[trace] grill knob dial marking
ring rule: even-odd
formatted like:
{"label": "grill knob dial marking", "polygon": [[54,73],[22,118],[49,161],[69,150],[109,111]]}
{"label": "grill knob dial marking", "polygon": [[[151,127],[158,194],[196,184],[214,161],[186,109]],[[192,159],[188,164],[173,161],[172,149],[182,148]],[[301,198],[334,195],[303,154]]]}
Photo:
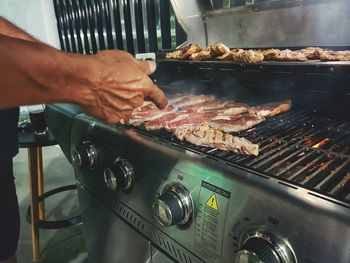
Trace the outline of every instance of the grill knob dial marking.
{"label": "grill knob dial marking", "polygon": [[242,244],[241,249],[237,252],[236,256],[235,263],[297,263],[295,256],[290,246],[286,241],[279,238],[275,235],[264,231],[255,231],[255,232],[248,234],[245,238]]}
{"label": "grill knob dial marking", "polygon": [[93,168],[97,160],[97,154],[96,147],[92,144],[90,142],[86,141],[87,142],[84,142],[72,152],[72,162],[79,167]]}
{"label": "grill knob dial marking", "polygon": [[152,208],[154,217],[158,223],[164,226],[181,225],[187,224],[192,219],[193,213],[193,201],[191,196],[189,192],[185,187],[178,183],[174,183],[169,185],[164,189],[162,194],[154,202]]}
{"label": "grill knob dial marking", "polygon": [[110,168],[105,169],[104,174],[104,178],[106,185],[111,191],[116,191],[119,187],[119,189],[128,190],[130,189],[134,180],[134,170],[132,166],[127,160],[122,158],[117,158],[113,166]]}

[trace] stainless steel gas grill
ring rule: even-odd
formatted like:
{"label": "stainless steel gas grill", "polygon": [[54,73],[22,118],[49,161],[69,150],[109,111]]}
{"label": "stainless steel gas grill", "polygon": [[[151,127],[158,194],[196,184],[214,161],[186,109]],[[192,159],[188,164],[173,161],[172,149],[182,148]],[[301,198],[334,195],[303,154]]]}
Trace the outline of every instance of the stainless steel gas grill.
{"label": "stainless steel gas grill", "polygon": [[[289,99],[293,100],[293,108],[290,112],[276,116],[246,131],[236,134],[258,144],[260,148],[259,156],[247,156],[206,147],[201,147],[179,140],[164,130],[148,131],[142,126],[109,125],[65,105],[47,106],[48,121],[63,150],[74,166],[90,262],[171,262],[302,263],[350,262],[350,80],[350,64],[346,62],[264,62],[256,64],[210,61],[197,62],[165,59],[162,51],[157,55],[158,69],[153,79],[169,95],[181,92],[215,95],[219,97],[247,103],[251,105]],[[199,40],[199,32],[205,32],[202,43],[221,41],[236,47],[249,43],[249,47],[255,47],[250,34],[236,42],[227,33],[220,35],[214,31],[214,21],[221,25],[225,19],[231,29],[237,26],[229,23],[241,17],[241,25],[251,32],[246,18],[267,19],[266,14],[280,17],[283,28],[287,22],[281,18],[287,12],[317,19],[325,9],[334,10],[350,8],[346,1],[305,1],[305,7],[297,6],[296,1],[287,1],[279,5],[264,3],[246,7],[212,10],[218,4],[202,6],[194,0],[184,6],[185,1],[173,1],[174,10],[189,35],[189,41]],[[283,44],[275,37],[276,46],[318,45],[345,49],[349,43],[346,36],[329,41],[322,36],[314,36],[306,41],[295,31]],[[69,124],[69,130],[61,130],[62,123]],[[324,23],[313,29],[329,26]],[[267,48],[267,42],[260,44]],[[253,8],[255,12],[247,12]]]}

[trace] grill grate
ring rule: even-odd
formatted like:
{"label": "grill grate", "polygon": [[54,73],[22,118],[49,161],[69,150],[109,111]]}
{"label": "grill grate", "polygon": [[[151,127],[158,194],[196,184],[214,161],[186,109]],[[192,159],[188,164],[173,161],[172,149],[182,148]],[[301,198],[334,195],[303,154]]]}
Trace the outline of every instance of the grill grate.
{"label": "grill grate", "polygon": [[350,203],[350,123],[341,122],[330,119],[319,117],[316,112],[296,111],[293,111],[274,117],[262,123],[251,129],[237,134],[237,136],[244,137],[260,145],[260,151],[259,156],[247,156],[228,152],[213,148],[196,146],[189,143],[180,141],[171,134],[165,131],[147,131],[142,127],[131,127],[137,131],[170,142],[180,147],[208,155],[232,164],[237,164],[269,176],[279,178],[293,184],[313,190],[345,202]]}

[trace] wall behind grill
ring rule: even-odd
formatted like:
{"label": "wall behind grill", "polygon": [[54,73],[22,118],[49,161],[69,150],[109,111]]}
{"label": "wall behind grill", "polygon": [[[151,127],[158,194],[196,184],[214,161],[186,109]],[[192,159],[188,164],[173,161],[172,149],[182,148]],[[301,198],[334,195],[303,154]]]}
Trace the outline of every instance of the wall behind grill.
{"label": "wall behind grill", "polygon": [[116,49],[125,50],[133,54],[147,52],[154,52],[160,50],[172,49],[186,41],[186,35],[182,28],[178,23],[169,0],[53,0],[56,16],[61,48],[66,51],[73,52],[78,52],[84,54],[93,54],[100,50],[111,49]]}

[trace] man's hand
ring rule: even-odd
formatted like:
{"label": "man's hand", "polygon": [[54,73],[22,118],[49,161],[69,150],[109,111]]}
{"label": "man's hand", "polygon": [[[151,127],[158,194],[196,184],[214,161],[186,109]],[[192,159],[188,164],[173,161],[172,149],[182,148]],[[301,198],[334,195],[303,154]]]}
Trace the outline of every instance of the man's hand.
{"label": "man's hand", "polygon": [[89,85],[86,86],[91,90],[94,100],[85,105],[83,101],[77,102],[84,105],[83,109],[89,113],[98,117],[110,123],[117,123],[122,119],[127,120],[134,109],[142,104],[145,97],[149,97],[158,107],[162,108],[167,105],[167,101],[163,93],[152,81],[148,76],[154,72],[156,66],[154,62],[145,62],[136,60],[128,53],[121,51],[104,51],[92,56],[86,56],[86,62],[89,70],[88,74]]}

